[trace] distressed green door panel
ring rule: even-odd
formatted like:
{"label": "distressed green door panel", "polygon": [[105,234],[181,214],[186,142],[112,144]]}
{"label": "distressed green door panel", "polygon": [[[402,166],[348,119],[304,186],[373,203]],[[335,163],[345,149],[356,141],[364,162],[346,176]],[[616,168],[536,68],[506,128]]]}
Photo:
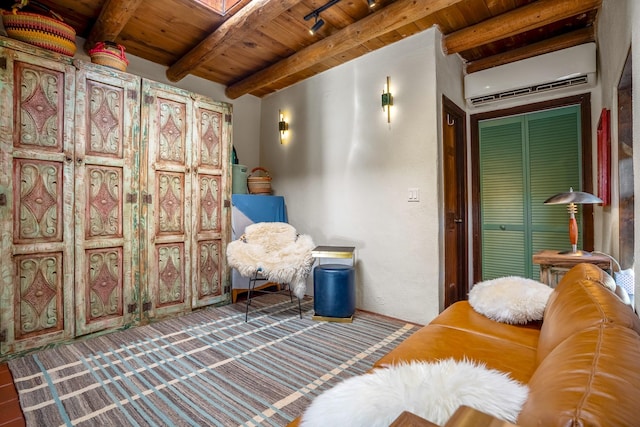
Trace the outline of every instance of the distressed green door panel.
{"label": "distressed green door panel", "polygon": [[228,104],[216,102],[197,96],[194,101],[194,142],[193,151],[194,173],[192,225],[192,245],[194,252],[192,259],[193,280],[192,285],[192,306],[196,307],[225,302],[229,300],[228,277],[226,262],[226,246],[230,236],[230,207],[228,202],[231,196],[231,182],[229,172],[231,141],[231,131],[230,108]]}
{"label": "distressed green door panel", "polygon": [[189,92],[144,79],[142,85],[142,121],[143,173],[141,183],[144,207],[142,213],[146,221],[145,226],[147,237],[141,241],[146,267],[142,276],[143,302],[147,304],[145,314],[148,318],[159,318],[190,311],[191,302],[191,279],[192,223],[191,219],[192,199],[192,127],[193,103]]}
{"label": "distressed green door panel", "polygon": [[75,89],[74,68],[69,61],[56,61],[8,48],[13,43],[3,42],[0,46],[0,57],[6,59],[6,67],[0,68],[0,118],[3,131],[0,135],[1,164],[0,171],[0,192],[6,200],[0,208],[0,257],[1,261],[0,304],[0,331],[5,333],[5,341],[0,343],[0,356],[71,338],[74,334],[73,313],[73,206],[74,202],[73,179],[74,164],[73,129],[74,94]]}
{"label": "distressed green door panel", "polygon": [[138,241],[134,222],[138,215],[138,175],[136,162],[139,142],[140,78],[93,64],[81,64],[76,75],[76,160],[75,179],[76,187],[75,226],[76,246],[75,250],[76,270],[75,292],[76,302],[76,336],[107,329],[111,329],[135,323],[135,311],[130,314],[128,308],[139,299],[135,294],[134,275],[138,257]]}

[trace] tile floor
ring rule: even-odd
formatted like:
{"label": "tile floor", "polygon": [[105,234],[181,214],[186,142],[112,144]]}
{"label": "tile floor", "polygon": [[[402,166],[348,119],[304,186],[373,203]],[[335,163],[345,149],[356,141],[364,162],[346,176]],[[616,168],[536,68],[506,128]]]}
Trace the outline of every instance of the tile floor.
{"label": "tile floor", "polygon": [[18,395],[13,382],[13,378],[6,363],[2,363],[0,366],[0,427],[14,427],[25,426],[25,421],[19,404]]}

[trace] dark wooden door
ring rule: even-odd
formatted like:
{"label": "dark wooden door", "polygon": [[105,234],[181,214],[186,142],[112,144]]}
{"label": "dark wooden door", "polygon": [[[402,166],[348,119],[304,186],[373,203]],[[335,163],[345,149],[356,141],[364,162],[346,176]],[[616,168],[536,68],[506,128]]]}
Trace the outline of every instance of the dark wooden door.
{"label": "dark wooden door", "polygon": [[444,240],[445,254],[445,275],[444,304],[445,308],[457,301],[466,299],[469,287],[468,280],[468,252],[467,243],[468,223],[467,219],[466,162],[465,115],[463,111],[447,98],[443,96],[443,147],[445,230]]}

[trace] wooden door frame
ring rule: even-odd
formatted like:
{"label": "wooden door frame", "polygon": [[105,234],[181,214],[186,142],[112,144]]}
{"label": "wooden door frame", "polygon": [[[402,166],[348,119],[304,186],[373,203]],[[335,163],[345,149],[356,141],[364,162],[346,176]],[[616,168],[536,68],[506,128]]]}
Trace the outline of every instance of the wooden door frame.
{"label": "wooden door frame", "polygon": [[[591,99],[590,93],[583,94],[504,109],[475,114],[470,116],[471,145],[471,170],[473,237],[473,279],[475,284],[482,280],[481,226],[480,197],[479,148],[479,121],[493,119],[509,116],[531,113],[543,110],[574,105],[580,105],[581,119],[582,179],[582,190],[593,194],[592,162]],[[585,250],[592,251],[594,243],[594,235],[593,206],[586,203],[583,207],[583,246]]]}
{"label": "wooden door frame", "polygon": [[[456,154],[457,165],[462,172],[462,177],[456,180],[458,185],[455,189],[459,204],[464,211],[461,220],[461,234],[457,242],[457,252],[463,252],[463,259],[458,259],[456,263],[456,268],[458,268],[458,275],[464,279],[464,282],[459,285],[457,289],[457,300],[465,300],[468,293],[469,287],[469,241],[468,237],[469,227],[467,180],[467,166],[466,115],[465,111],[444,95],[442,97],[442,127],[447,126],[447,116],[451,115],[454,117],[456,129],[455,128],[456,148],[462,150]],[[445,267],[444,294],[444,308],[456,301],[448,301],[447,283],[448,269],[452,268],[445,258],[444,263]],[[447,219],[445,214],[445,233],[446,233]],[[443,132],[443,150],[444,148],[444,130]],[[446,210],[447,206],[443,206],[446,214]],[[442,190],[447,192],[447,187]],[[446,175],[444,180],[446,185]]]}
{"label": "wooden door frame", "polygon": [[618,153],[617,157],[618,167],[618,219],[619,223],[618,238],[618,259],[622,269],[632,268],[634,261],[634,207],[633,190],[630,197],[625,197],[621,190],[626,179],[631,181],[627,184],[633,187],[634,183],[633,174],[624,176],[621,172],[621,162],[628,158],[628,149],[633,156],[633,108],[632,101],[633,67],[630,47],[624,67],[616,89],[618,114]]}

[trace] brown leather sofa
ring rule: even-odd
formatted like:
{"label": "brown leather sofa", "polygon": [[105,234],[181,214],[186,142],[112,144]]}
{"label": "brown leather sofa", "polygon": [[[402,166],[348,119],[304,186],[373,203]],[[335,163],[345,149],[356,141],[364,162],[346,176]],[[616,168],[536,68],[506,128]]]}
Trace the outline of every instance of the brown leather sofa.
{"label": "brown leather sofa", "polygon": [[[589,264],[579,264],[567,273],[549,298],[542,321],[523,325],[512,325],[496,322],[474,311],[467,301],[458,302],[446,309],[429,324],[421,328],[374,364],[374,368],[409,361],[434,361],[445,358],[470,359],[484,362],[487,367],[509,373],[515,379],[527,384],[531,390],[518,419],[518,425],[526,427],[615,426],[640,426],[640,320],[633,310],[608,288],[616,286],[612,278],[596,266]],[[296,419],[290,426],[298,425]]]}

